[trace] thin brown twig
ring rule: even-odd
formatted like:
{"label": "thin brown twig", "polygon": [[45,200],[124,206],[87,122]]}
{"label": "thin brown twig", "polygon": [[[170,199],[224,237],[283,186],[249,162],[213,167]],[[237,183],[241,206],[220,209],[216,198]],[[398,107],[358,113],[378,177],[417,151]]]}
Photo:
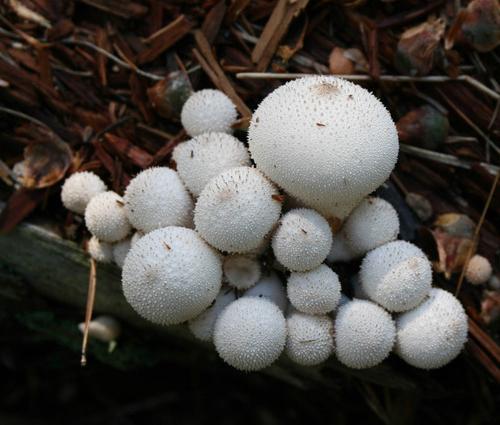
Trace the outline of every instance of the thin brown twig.
{"label": "thin brown twig", "polygon": [[86,366],[87,362],[86,352],[87,350],[88,338],[89,326],[92,316],[95,298],[96,286],[96,264],[95,260],[91,257],[90,261],[89,284],[88,289],[86,309],[83,336],[82,342],[81,361],[81,367]]}
{"label": "thin brown twig", "polygon": [[1,106],[0,107],[0,111],[29,121],[33,123],[44,127],[52,131],[52,129],[46,124],[41,121],[22,112]]}

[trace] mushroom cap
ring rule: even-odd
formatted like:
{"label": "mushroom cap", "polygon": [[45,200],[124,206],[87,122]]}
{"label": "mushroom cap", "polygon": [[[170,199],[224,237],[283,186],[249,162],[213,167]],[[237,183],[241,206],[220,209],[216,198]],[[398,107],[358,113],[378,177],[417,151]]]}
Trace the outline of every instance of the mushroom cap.
{"label": "mushroom cap", "polygon": [[333,322],[327,315],[311,315],[295,311],[287,317],[287,328],[288,334],[285,352],[290,359],[298,364],[306,366],[311,366],[319,364],[325,361],[334,352],[333,329]]}
{"label": "mushroom cap", "polygon": [[185,142],[178,145],[173,152],[172,157],[176,164],[176,170],[190,192],[197,198],[209,181],[224,171],[235,167],[244,166],[249,166],[251,163],[248,151],[244,144],[231,135],[224,133],[203,133]]}
{"label": "mushroom cap", "polygon": [[424,369],[433,369],[442,367],[456,358],[462,349],[467,339],[468,322],[464,309],[458,300],[450,293],[438,288],[432,288],[427,299],[414,309],[399,315],[396,321],[397,333],[395,351],[401,358],[412,366]]}
{"label": "mushroom cap", "polygon": [[192,227],[193,202],[188,192],[184,186],[178,174],[172,169],[165,167],[152,167],[141,172],[132,179],[126,189],[124,197],[127,215],[132,225],[137,229],[146,233],[159,228],[170,226]]}
{"label": "mushroom cap", "polygon": [[110,263],[113,259],[113,248],[111,244],[104,242],[99,241],[95,236],[92,236],[88,242],[87,249],[90,255],[95,261],[105,263]]}
{"label": "mushroom cap", "polygon": [[285,312],[288,304],[285,288],[278,276],[275,272],[270,272],[269,274],[263,275],[256,285],[247,290],[243,295],[243,297],[255,297],[268,299],[277,305],[281,311]]}
{"label": "mushroom cap", "polygon": [[287,287],[287,295],[292,305],[299,311],[310,314],[325,314],[334,310],[337,306],[339,302],[341,293],[341,286],[337,274],[324,264],[312,270],[305,272],[292,272],[288,280]]}
{"label": "mushroom cap", "polygon": [[93,236],[97,237],[102,242],[116,242],[124,238],[129,234],[131,227],[125,211],[123,198],[116,193],[111,191],[107,191],[96,195],[89,202],[85,211],[85,223],[87,228]]}
{"label": "mushroom cap", "polygon": [[245,290],[255,285],[261,276],[261,267],[259,261],[254,257],[243,255],[231,255],[226,257],[223,262],[223,271],[228,283],[235,288],[239,290]]}
{"label": "mushroom cap", "polygon": [[126,257],[130,249],[132,244],[131,242],[131,238],[127,238],[123,240],[116,243],[112,246],[112,256],[114,261],[118,267],[122,268]]}
{"label": "mushroom cap", "polygon": [[281,211],[281,203],[272,196],[278,194],[276,189],[256,168],[244,167],[237,167],[223,172],[209,182],[203,190],[196,203],[194,218],[196,229],[199,233],[209,244],[222,251],[241,253],[247,252],[258,247],[277,222]]}
{"label": "mushroom cap", "polygon": [[478,285],[486,283],[490,278],[492,274],[492,268],[491,264],[488,259],[480,255],[475,254],[469,261],[467,265],[465,277],[471,284]]}
{"label": "mushroom cap", "polygon": [[[89,336],[103,342],[109,342],[116,341],[121,333],[121,325],[114,317],[108,316],[99,316],[89,322]],[[83,322],[78,325],[79,330],[83,333],[85,328],[85,323]]]}
{"label": "mushroom cap", "polygon": [[361,263],[360,276],[363,292],[373,301],[390,311],[399,312],[410,310],[419,304],[430,291],[432,282],[432,267],[426,256],[417,246],[405,241],[394,241],[381,246],[369,252]]}
{"label": "mushroom cap", "polygon": [[354,256],[360,256],[377,247],[396,239],[398,235],[400,226],[398,215],[396,211],[391,204],[383,199],[376,197],[367,197],[352,212],[347,219],[341,230],[350,249]]}
{"label": "mushroom cap", "polygon": [[219,316],[215,324],[214,337],[215,348],[220,356],[225,362],[239,370],[248,371],[254,371],[262,369],[270,365],[279,357],[283,350],[286,342],[286,321],[281,310],[273,303],[267,299],[252,297],[243,297],[229,304]]}
{"label": "mushroom cap", "polygon": [[215,323],[220,314],[226,306],[233,302],[236,298],[235,291],[227,288],[222,288],[215,300],[214,304],[195,318],[189,321],[189,329],[196,338],[203,341],[212,341]]}
{"label": "mushroom cap", "polygon": [[348,367],[355,369],[361,369],[373,367],[382,362],[389,354],[394,344],[395,336],[395,325],[390,315],[383,309],[370,301],[355,299],[341,306],[337,311],[334,327],[335,333],[336,354],[339,361]]}
{"label": "mushroom cap", "polygon": [[193,137],[203,133],[214,132],[232,133],[232,124],[237,120],[237,112],[236,107],[229,97],[219,90],[209,89],[203,89],[192,94],[184,104],[181,113],[181,123],[188,134]]}
{"label": "mushroom cap", "polygon": [[328,219],[334,216],[343,219],[366,196],[382,184],[389,176],[397,160],[398,152],[398,139],[396,127],[388,111],[378,99],[362,87],[342,79],[330,76],[311,76],[288,82],[275,90],[264,99],[253,114],[249,129],[248,138],[251,155],[258,168],[275,183],[310,207],[315,209]]}
{"label": "mushroom cap", "polygon": [[67,209],[78,214],[84,214],[88,204],[93,197],[107,190],[105,183],[100,179],[102,178],[91,172],[85,171],[83,172],[78,172],[73,174],[65,180],[61,190],[61,199],[64,206]]}
{"label": "mushroom cap", "polygon": [[122,271],[122,285],[124,294],[127,300],[138,314],[155,323],[167,325],[180,323],[195,317],[209,307],[219,293],[222,277],[221,257],[192,230],[179,227],[167,227],[149,232],[133,245],[126,257]]}
{"label": "mushroom cap", "polygon": [[312,209],[300,208],[302,209],[294,209],[288,212],[281,218],[279,226],[275,232],[272,241],[273,251],[277,260],[284,266],[291,271],[307,271],[317,267],[326,259],[332,245],[332,234],[329,223],[322,216]]}

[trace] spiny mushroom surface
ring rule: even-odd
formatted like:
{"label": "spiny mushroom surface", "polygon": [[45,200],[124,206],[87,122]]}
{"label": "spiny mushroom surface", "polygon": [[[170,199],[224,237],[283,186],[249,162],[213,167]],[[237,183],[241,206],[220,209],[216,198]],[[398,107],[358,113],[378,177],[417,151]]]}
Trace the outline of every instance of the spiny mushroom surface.
{"label": "spiny mushroom surface", "polygon": [[118,241],[124,238],[129,234],[131,227],[125,211],[123,198],[114,192],[108,191],[94,196],[89,202],[85,211],[85,223],[87,228],[93,236],[97,237],[102,242],[106,242],[110,243]]}
{"label": "spiny mushroom surface", "polygon": [[146,233],[159,228],[170,226],[192,227],[193,202],[188,192],[184,186],[178,174],[172,169],[165,167],[153,167],[143,171],[131,180],[126,189],[124,197],[127,215],[134,228]]}
{"label": "spiny mushroom surface", "polygon": [[339,361],[348,367],[355,369],[361,369],[373,367],[382,362],[389,354],[394,344],[395,336],[395,325],[391,317],[384,309],[369,301],[355,299],[341,306],[337,311],[334,325],[336,354]]}
{"label": "spiny mushroom surface", "polygon": [[127,238],[123,240],[116,243],[112,246],[112,255],[114,261],[118,267],[122,268],[126,257],[131,247],[131,238]]}
{"label": "spiny mushroom surface", "polygon": [[270,273],[263,275],[256,285],[247,290],[243,295],[243,297],[255,297],[268,299],[277,305],[281,311],[285,312],[288,304],[286,292],[284,286],[278,276],[275,272],[270,272]]}
{"label": "spiny mushroom surface", "polygon": [[185,142],[178,145],[173,152],[172,157],[176,165],[176,170],[190,192],[197,198],[203,189],[210,180],[226,170],[237,167],[250,165],[250,156],[244,144],[231,135],[223,133],[213,133],[203,133]]}
{"label": "spiny mushroom surface", "polygon": [[255,285],[261,276],[261,267],[259,261],[254,257],[246,255],[230,255],[224,258],[223,265],[224,276],[226,277],[228,284],[239,290],[245,290]]}
{"label": "spiny mushroom surface", "polygon": [[285,352],[290,359],[298,364],[306,366],[311,366],[319,364],[325,361],[334,352],[333,329],[333,322],[328,316],[318,315],[311,315],[295,311],[287,317],[287,326],[288,334]]}
{"label": "spiny mushroom surface", "polygon": [[220,256],[193,230],[179,227],[168,227],[151,231],[134,244],[126,257],[122,272],[122,286],[125,297],[138,314],[155,323],[166,325],[180,323],[198,316],[214,301],[221,287],[222,269]]}
{"label": "spiny mushroom surface", "polygon": [[283,350],[286,342],[286,321],[280,309],[272,302],[264,298],[244,297],[233,302],[223,310],[216,322],[214,333],[214,344],[219,355],[228,364],[240,370],[247,371],[254,371],[262,369],[270,365],[279,357]]}
{"label": "spiny mushroom surface", "polygon": [[78,214],[84,214],[86,208],[91,199],[95,196],[107,190],[106,186],[99,176],[91,172],[84,171],[75,173],[66,179],[62,187],[61,194],[61,199],[64,206],[67,209]]}
{"label": "spiny mushroom surface", "polygon": [[475,254],[469,261],[467,265],[466,270],[465,276],[468,281],[474,285],[478,285],[486,283],[490,278],[492,274],[492,268],[491,264],[488,259],[480,255]]}
{"label": "spiny mushroom surface", "polygon": [[212,132],[232,133],[232,124],[236,121],[237,115],[237,111],[235,106],[229,97],[219,90],[209,89],[205,89],[193,93],[184,104],[181,113],[181,122],[187,133],[192,137],[196,136],[203,133]]}
{"label": "spiny mushroom surface", "polygon": [[250,251],[258,247],[277,222],[281,211],[281,203],[272,196],[278,195],[277,189],[257,170],[249,167],[238,167],[223,172],[209,182],[200,195],[196,203],[194,219],[196,229],[207,242],[219,250],[234,253],[242,253]]}
{"label": "spiny mushroom surface", "polygon": [[332,233],[329,224],[322,216],[312,209],[300,208],[302,209],[294,209],[288,212],[281,218],[278,229],[275,231],[272,242],[273,251],[278,261],[290,271],[307,271],[319,266],[326,258],[330,250],[332,243]]}
{"label": "spiny mushroom surface", "polygon": [[432,270],[431,265],[425,254],[416,246],[406,241],[393,241],[370,251],[363,260],[359,275],[363,290],[371,300],[376,302],[388,310],[395,312],[406,311],[418,305],[430,291],[432,280]]}
{"label": "spiny mushroom surface", "polygon": [[113,259],[113,248],[111,244],[104,242],[99,241],[95,236],[92,236],[87,245],[87,249],[90,255],[95,261],[105,263],[110,263]]}
{"label": "spiny mushroom surface", "polygon": [[438,288],[433,288],[427,299],[414,309],[400,315],[396,320],[397,332],[395,351],[400,357],[412,366],[424,369],[433,369],[442,367],[457,357],[466,342],[468,326],[467,316],[460,302],[450,293]]}
{"label": "spiny mushroom surface", "polygon": [[398,138],[395,125],[388,111],[378,99],[362,87],[339,78],[328,76],[311,76],[289,82],[276,89],[264,99],[253,114],[249,129],[248,138],[251,155],[257,166],[264,174],[290,194],[316,210],[328,219],[334,217],[345,218],[360,201],[384,182],[389,176],[397,160],[398,152]]}

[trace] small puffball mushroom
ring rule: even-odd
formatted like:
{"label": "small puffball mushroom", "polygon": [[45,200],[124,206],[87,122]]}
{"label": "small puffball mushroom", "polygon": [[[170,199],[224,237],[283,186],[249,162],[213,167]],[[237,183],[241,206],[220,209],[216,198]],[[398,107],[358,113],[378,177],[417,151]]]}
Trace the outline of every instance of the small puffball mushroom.
{"label": "small puffball mushroom", "polygon": [[330,263],[343,262],[349,261],[355,257],[355,255],[352,251],[345,238],[345,235],[341,232],[333,235],[331,248],[326,260]]}
{"label": "small puffball mushroom", "polygon": [[222,288],[215,300],[214,304],[198,316],[190,321],[189,322],[189,328],[195,337],[203,341],[212,341],[214,328],[217,319],[226,306],[233,302],[236,298],[235,291],[227,288]]}
{"label": "small puffball mushroom", "polygon": [[178,145],[173,152],[172,157],[175,162],[177,172],[184,183],[193,196],[198,197],[201,192],[208,182],[222,172],[235,167],[250,165],[250,156],[244,144],[231,135],[223,133],[203,133],[185,142]]}
{"label": "small puffball mushroom", "polygon": [[395,351],[401,358],[412,366],[424,369],[433,369],[442,367],[456,358],[462,349],[467,339],[468,323],[467,317],[461,304],[451,293],[438,288],[432,288],[427,299],[414,309],[400,315],[396,320],[397,332]]}
{"label": "small puffball mushroom", "polygon": [[310,314],[325,314],[334,310],[337,306],[340,299],[341,286],[337,274],[324,264],[307,272],[295,272],[290,275],[287,285],[287,291],[288,297],[292,305],[299,311]]}
{"label": "small puffball mushroom", "polygon": [[78,214],[84,214],[88,204],[93,197],[107,190],[106,186],[99,176],[91,172],[84,171],[75,173],[66,179],[62,187],[61,194],[62,202],[65,208]]}
{"label": "small puffball mushroom", "polygon": [[397,160],[399,148],[397,130],[389,112],[377,98],[359,85],[331,76],[311,76],[291,81],[277,88],[264,99],[253,114],[248,133],[249,149],[258,169],[285,191],[319,212],[328,220],[334,217],[344,219],[362,199],[382,184],[389,176]]}
{"label": "small puffball mushroom", "polygon": [[469,261],[467,265],[466,270],[465,277],[470,283],[474,285],[478,285],[486,283],[490,278],[492,274],[492,268],[491,264],[488,259],[480,255],[475,254]]}
{"label": "small puffball mushroom", "polygon": [[243,297],[255,297],[268,299],[274,303],[285,313],[288,303],[286,292],[284,286],[276,273],[272,272],[260,278],[257,284],[249,289],[244,293]]}
{"label": "small puffball mushroom", "polygon": [[291,210],[282,217],[278,228],[274,234],[272,241],[273,250],[277,260],[284,266],[291,271],[307,271],[317,267],[326,259],[332,245],[332,234],[329,223],[319,214],[315,210],[302,208]]}
{"label": "small puffball mushroom", "polygon": [[92,236],[87,245],[87,249],[90,255],[95,261],[103,263],[110,263],[113,259],[113,249],[111,244],[104,242],[99,241],[95,236]]}
{"label": "small puffball mushroom", "polygon": [[131,238],[127,238],[114,244],[112,247],[112,253],[114,262],[116,263],[118,267],[122,268],[126,257],[131,247]]}
{"label": "small puffball mushroom", "polygon": [[363,260],[360,271],[360,279],[363,291],[370,299],[392,312],[400,312],[410,310],[419,304],[430,291],[432,280],[432,267],[426,256],[417,246],[405,241],[394,241],[381,246],[369,252]]}
{"label": "small puffball mushroom", "polygon": [[[89,322],[89,336],[103,342],[115,342],[121,333],[121,326],[119,322],[113,317],[109,316],[99,316]],[[85,328],[85,322],[78,324],[79,331],[83,333]]]}
{"label": "small puffball mushroom", "polygon": [[85,223],[87,228],[93,236],[97,237],[99,241],[112,243],[120,240],[124,238],[129,234],[131,227],[125,211],[123,198],[114,192],[108,191],[94,196],[89,202],[85,211]]}
{"label": "small puffball mushroom", "polygon": [[261,269],[259,261],[257,259],[250,256],[242,255],[231,255],[224,258],[223,267],[224,275],[230,285],[239,290],[245,290],[255,285],[261,276]]}
{"label": "small puffball mushroom", "polygon": [[394,344],[395,336],[395,325],[391,317],[384,309],[369,301],[354,299],[338,308],[334,325],[336,353],[338,360],[348,367],[356,369],[370,368],[382,362],[389,354]]}
{"label": "small puffball mushroom", "polygon": [[217,352],[224,361],[237,369],[245,371],[254,371],[262,369],[270,365],[279,357],[283,350],[286,342],[286,321],[281,310],[273,303],[267,299],[252,297],[243,297],[233,302],[223,310],[216,322],[214,333],[214,342]]}
{"label": "small puffball mushroom", "polygon": [[290,359],[298,364],[306,366],[311,366],[319,364],[323,362],[332,354],[334,349],[333,330],[333,325],[332,321],[328,316],[320,315],[311,315],[295,311],[290,314],[287,319],[287,328],[288,334],[285,352]]}
{"label": "small puffball mushroom", "polygon": [[238,167],[223,172],[209,182],[200,195],[196,203],[194,219],[196,229],[199,233],[209,244],[222,251],[244,253],[257,248],[278,221],[281,209],[281,204],[273,195],[278,195],[278,191],[258,170],[248,167]]}
{"label": "small puffball mushroom", "polygon": [[229,97],[219,90],[209,89],[205,89],[193,93],[184,104],[181,113],[181,123],[188,134],[193,137],[203,133],[212,132],[232,133],[232,124],[236,121],[237,115],[236,107]]}
{"label": "small puffball mushroom", "polygon": [[149,232],[133,245],[126,257],[122,271],[122,284],[125,297],[138,314],[155,323],[167,325],[180,323],[197,316],[210,306],[220,291],[222,276],[221,258],[216,251],[203,241],[194,230],[178,227],[167,227]]}
{"label": "small puffball mushroom", "polygon": [[133,227],[145,233],[162,227],[173,226],[192,227],[193,202],[188,192],[184,186],[178,174],[172,169],[165,167],[152,167],[141,172],[131,180],[126,189],[124,197],[127,215]]}

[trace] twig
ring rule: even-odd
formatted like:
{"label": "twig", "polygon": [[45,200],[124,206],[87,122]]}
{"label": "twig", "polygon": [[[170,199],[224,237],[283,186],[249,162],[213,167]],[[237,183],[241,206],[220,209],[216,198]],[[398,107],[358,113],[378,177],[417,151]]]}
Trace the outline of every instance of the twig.
{"label": "twig", "polygon": [[87,362],[86,353],[87,349],[88,339],[89,326],[92,316],[95,298],[96,286],[96,264],[95,260],[91,257],[90,262],[89,284],[88,289],[85,319],[83,337],[82,343],[81,362],[81,366],[86,366]]}
{"label": "twig", "polygon": [[16,116],[20,118],[25,119],[31,122],[46,128],[50,130],[52,133],[52,129],[46,124],[41,121],[22,112],[1,106],[0,107],[0,112],[4,112],[11,115]]}

